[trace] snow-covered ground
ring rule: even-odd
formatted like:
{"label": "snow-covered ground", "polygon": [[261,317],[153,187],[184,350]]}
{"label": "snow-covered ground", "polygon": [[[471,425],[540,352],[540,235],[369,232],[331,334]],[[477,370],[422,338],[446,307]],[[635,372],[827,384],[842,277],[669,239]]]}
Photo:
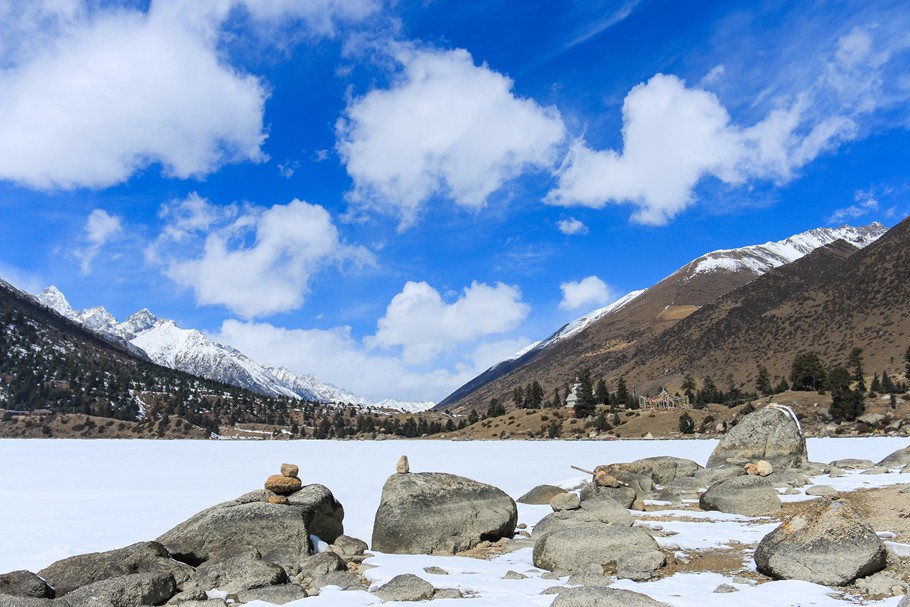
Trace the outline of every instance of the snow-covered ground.
{"label": "snow-covered ground", "polygon": [[[463,475],[497,486],[516,498],[537,484],[556,484],[572,489],[587,478],[569,467],[573,464],[585,467],[658,455],[676,455],[704,463],[717,443],[713,440],[588,442],[584,441],[494,442],[395,441],[367,442],[299,441],[212,441],[0,440],[0,573],[20,569],[36,571],[65,556],[117,548],[138,541],[152,539],[202,509],[257,488],[286,461],[300,465],[303,482],[326,484],[346,507],[345,533],[369,541],[382,486],[401,454],[408,454],[412,471],[442,471]],[[533,571],[530,548],[487,561],[454,557],[378,555],[368,562],[379,566],[366,574],[378,583],[404,572],[415,573],[439,587],[458,587],[475,595],[469,602],[474,607],[513,605],[549,606],[554,597],[538,593],[566,581],[546,580]],[[771,524],[730,515],[708,513],[699,518],[686,511],[686,520],[661,522],[661,527],[678,533],[667,540],[686,550],[722,546],[731,541],[754,542],[773,528]],[[721,583],[733,583],[730,577],[712,573],[678,574],[649,584],[620,580],[613,586],[637,591],[674,606],[729,606],[732,595],[711,593]],[[803,582],[781,581],[754,587],[738,583],[735,602],[742,607],[776,605],[843,606],[843,599],[830,596],[831,589]],[[909,443],[907,438],[809,439],[809,459],[824,462],[847,457],[877,460]],[[297,603],[293,607],[379,604],[380,600],[365,592],[325,592]],[[854,475],[817,481],[843,489],[910,481],[910,474]],[[549,507],[519,505],[519,521],[532,526],[549,511]],[[501,580],[508,569],[528,574],[525,580]],[[422,568],[433,565],[446,569],[450,575],[429,575]],[[432,602],[439,607],[464,605],[464,600],[446,599]],[[893,607],[899,600],[889,599],[869,604]]]}

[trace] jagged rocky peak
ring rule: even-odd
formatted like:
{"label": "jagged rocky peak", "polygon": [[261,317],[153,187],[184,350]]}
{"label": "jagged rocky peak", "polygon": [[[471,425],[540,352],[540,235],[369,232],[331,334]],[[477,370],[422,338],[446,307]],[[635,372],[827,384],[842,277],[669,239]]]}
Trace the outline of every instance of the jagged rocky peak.
{"label": "jagged rocky peak", "polygon": [[52,285],[44,289],[36,298],[42,304],[54,310],[65,317],[72,319],[76,317],[77,314],[61,291],[56,286]]}
{"label": "jagged rocky peak", "polygon": [[117,319],[103,307],[97,306],[85,310],[80,314],[83,324],[87,327],[94,330],[103,331],[110,330],[113,326],[117,324]]}
{"label": "jagged rocky peak", "polygon": [[151,329],[158,322],[158,318],[148,308],[144,308],[129,316],[120,326],[124,332],[134,335]]}

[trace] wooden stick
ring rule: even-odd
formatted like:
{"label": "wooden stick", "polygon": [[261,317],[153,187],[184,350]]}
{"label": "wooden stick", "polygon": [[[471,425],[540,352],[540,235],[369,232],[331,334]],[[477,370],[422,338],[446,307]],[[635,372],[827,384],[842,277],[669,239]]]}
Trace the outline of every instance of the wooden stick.
{"label": "wooden stick", "polygon": [[574,469],[585,473],[590,474],[593,476],[595,473],[591,471],[584,469],[574,465],[569,466]]}

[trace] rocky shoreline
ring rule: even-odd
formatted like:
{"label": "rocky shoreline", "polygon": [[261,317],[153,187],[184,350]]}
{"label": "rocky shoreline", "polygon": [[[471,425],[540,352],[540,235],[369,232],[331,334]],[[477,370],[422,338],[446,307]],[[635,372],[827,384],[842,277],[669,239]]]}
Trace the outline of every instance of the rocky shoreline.
{"label": "rocky shoreline", "polygon": [[[552,511],[529,530],[521,528],[515,501],[495,487],[446,473],[413,473],[404,459],[385,483],[373,530],[372,549],[385,554],[463,555],[482,558],[529,548],[537,574],[508,571],[514,580],[533,575],[552,581],[553,605],[662,605],[644,594],[609,587],[618,580],[658,580],[681,570],[692,557],[680,551],[652,519],[664,510],[690,509],[694,516],[714,512],[781,523],[743,553],[755,562],[755,583],[773,579],[801,579],[874,597],[900,595],[908,589],[908,557],[882,541],[861,505],[848,494],[836,494],[797,505],[781,503],[781,493],[825,493],[821,484],[810,485],[809,477],[837,476],[860,469],[871,475],[898,471],[910,465],[910,446],[879,461],[839,460],[827,464],[809,463],[804,438],[795,419],[784,407],[767,407],[749,415],[727,433],[704,467],[691,460],[661,456],[596,466],[589,482],[576,492],[550,486],[535,487],[516,501],[549,505]],[[424,577],[406,573],[381,584],[369,580],[370,554],[365,541],[344,535],[344,509],[326,486],[302,483],[296,466],[287,464],[260,489],[202,511],[154,540],[116,550],[67,558],[35,573],[20,571],[0,575],[0,606],[55,607],[158,605],[237,604],[258,600],[279,605],[319,594],[327,588],[367,592],[383,601],[419,601],[464,596],[463,590],[438,583],[440,573],[427,566]],[[895,487],[892,508],[909,516],[910,495]],[[713,565],[704,557],[706,572]]]}

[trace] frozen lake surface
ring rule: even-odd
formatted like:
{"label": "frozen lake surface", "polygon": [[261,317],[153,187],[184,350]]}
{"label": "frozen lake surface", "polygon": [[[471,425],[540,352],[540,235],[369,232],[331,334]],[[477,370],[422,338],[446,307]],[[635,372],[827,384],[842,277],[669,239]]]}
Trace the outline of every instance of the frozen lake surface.
{"label": "frozen lake surface", "polygon": [[[111,549],[154,538],[202,509],[261,487],[268,475],[278,473],[281,462],[298,463],[302,482],[326,484],[345,507],[345,533],[369,541],[382,487],[400,455],[408,455],[412,472],[451,472],[494,485],[516,498],[538,483],[574,488],[588,477],[569,468],[573,464],[586,468],[658,455],[686,457],[704,464],[715,446],[714,440],[448,442],[444,441],[228,441],[0,440],[0,572],[22,569],[37,571],[61,557]],[[440,587],[459,587],[479,593],[472,606],[516,604],[549,605],[553,597],[537,593],[559,582],[539,579],[539,574],[517,581],[500,579],[509,568],[523,572],[532,569],[530,550],[524,550],[490,561],[443,557],[379,555],[370,562],[380,565],[368,573],[379,582],[402,572],[415,572]],[[711,593],[718,584],[732,581],[719,574],[679,574],[659,581],[642,584],[618,581],[616,587],[633,589],[673,605],[729,605],[729,596]],[[843,605],[843,601],[827,596],[827,588],[801,582],[773,582],[755,588],[744,586],[736,598],[740,605]],[[824,462],[847,457],[877,460],[910,443],[906,437],[809,439],[809,459]],[[720,545],[748,533],[740,521],[722,519],[722,514],[704,524],[678,522],[680,535],[672,539],[685,547]],[[910,481],[910,475],[892,474],[818,480],[845,489]],[[366,593],[326,593],[299,605],[378,605],[379,600]],[[550,508],[520,505],[519,520],[533,526]],[[421,570],[432,563],[451,571],[449,576],[429,576]],[[893,606],[898,601],[890,599],[875,604]],[[449,599],[432,603],[444,607]]]}

